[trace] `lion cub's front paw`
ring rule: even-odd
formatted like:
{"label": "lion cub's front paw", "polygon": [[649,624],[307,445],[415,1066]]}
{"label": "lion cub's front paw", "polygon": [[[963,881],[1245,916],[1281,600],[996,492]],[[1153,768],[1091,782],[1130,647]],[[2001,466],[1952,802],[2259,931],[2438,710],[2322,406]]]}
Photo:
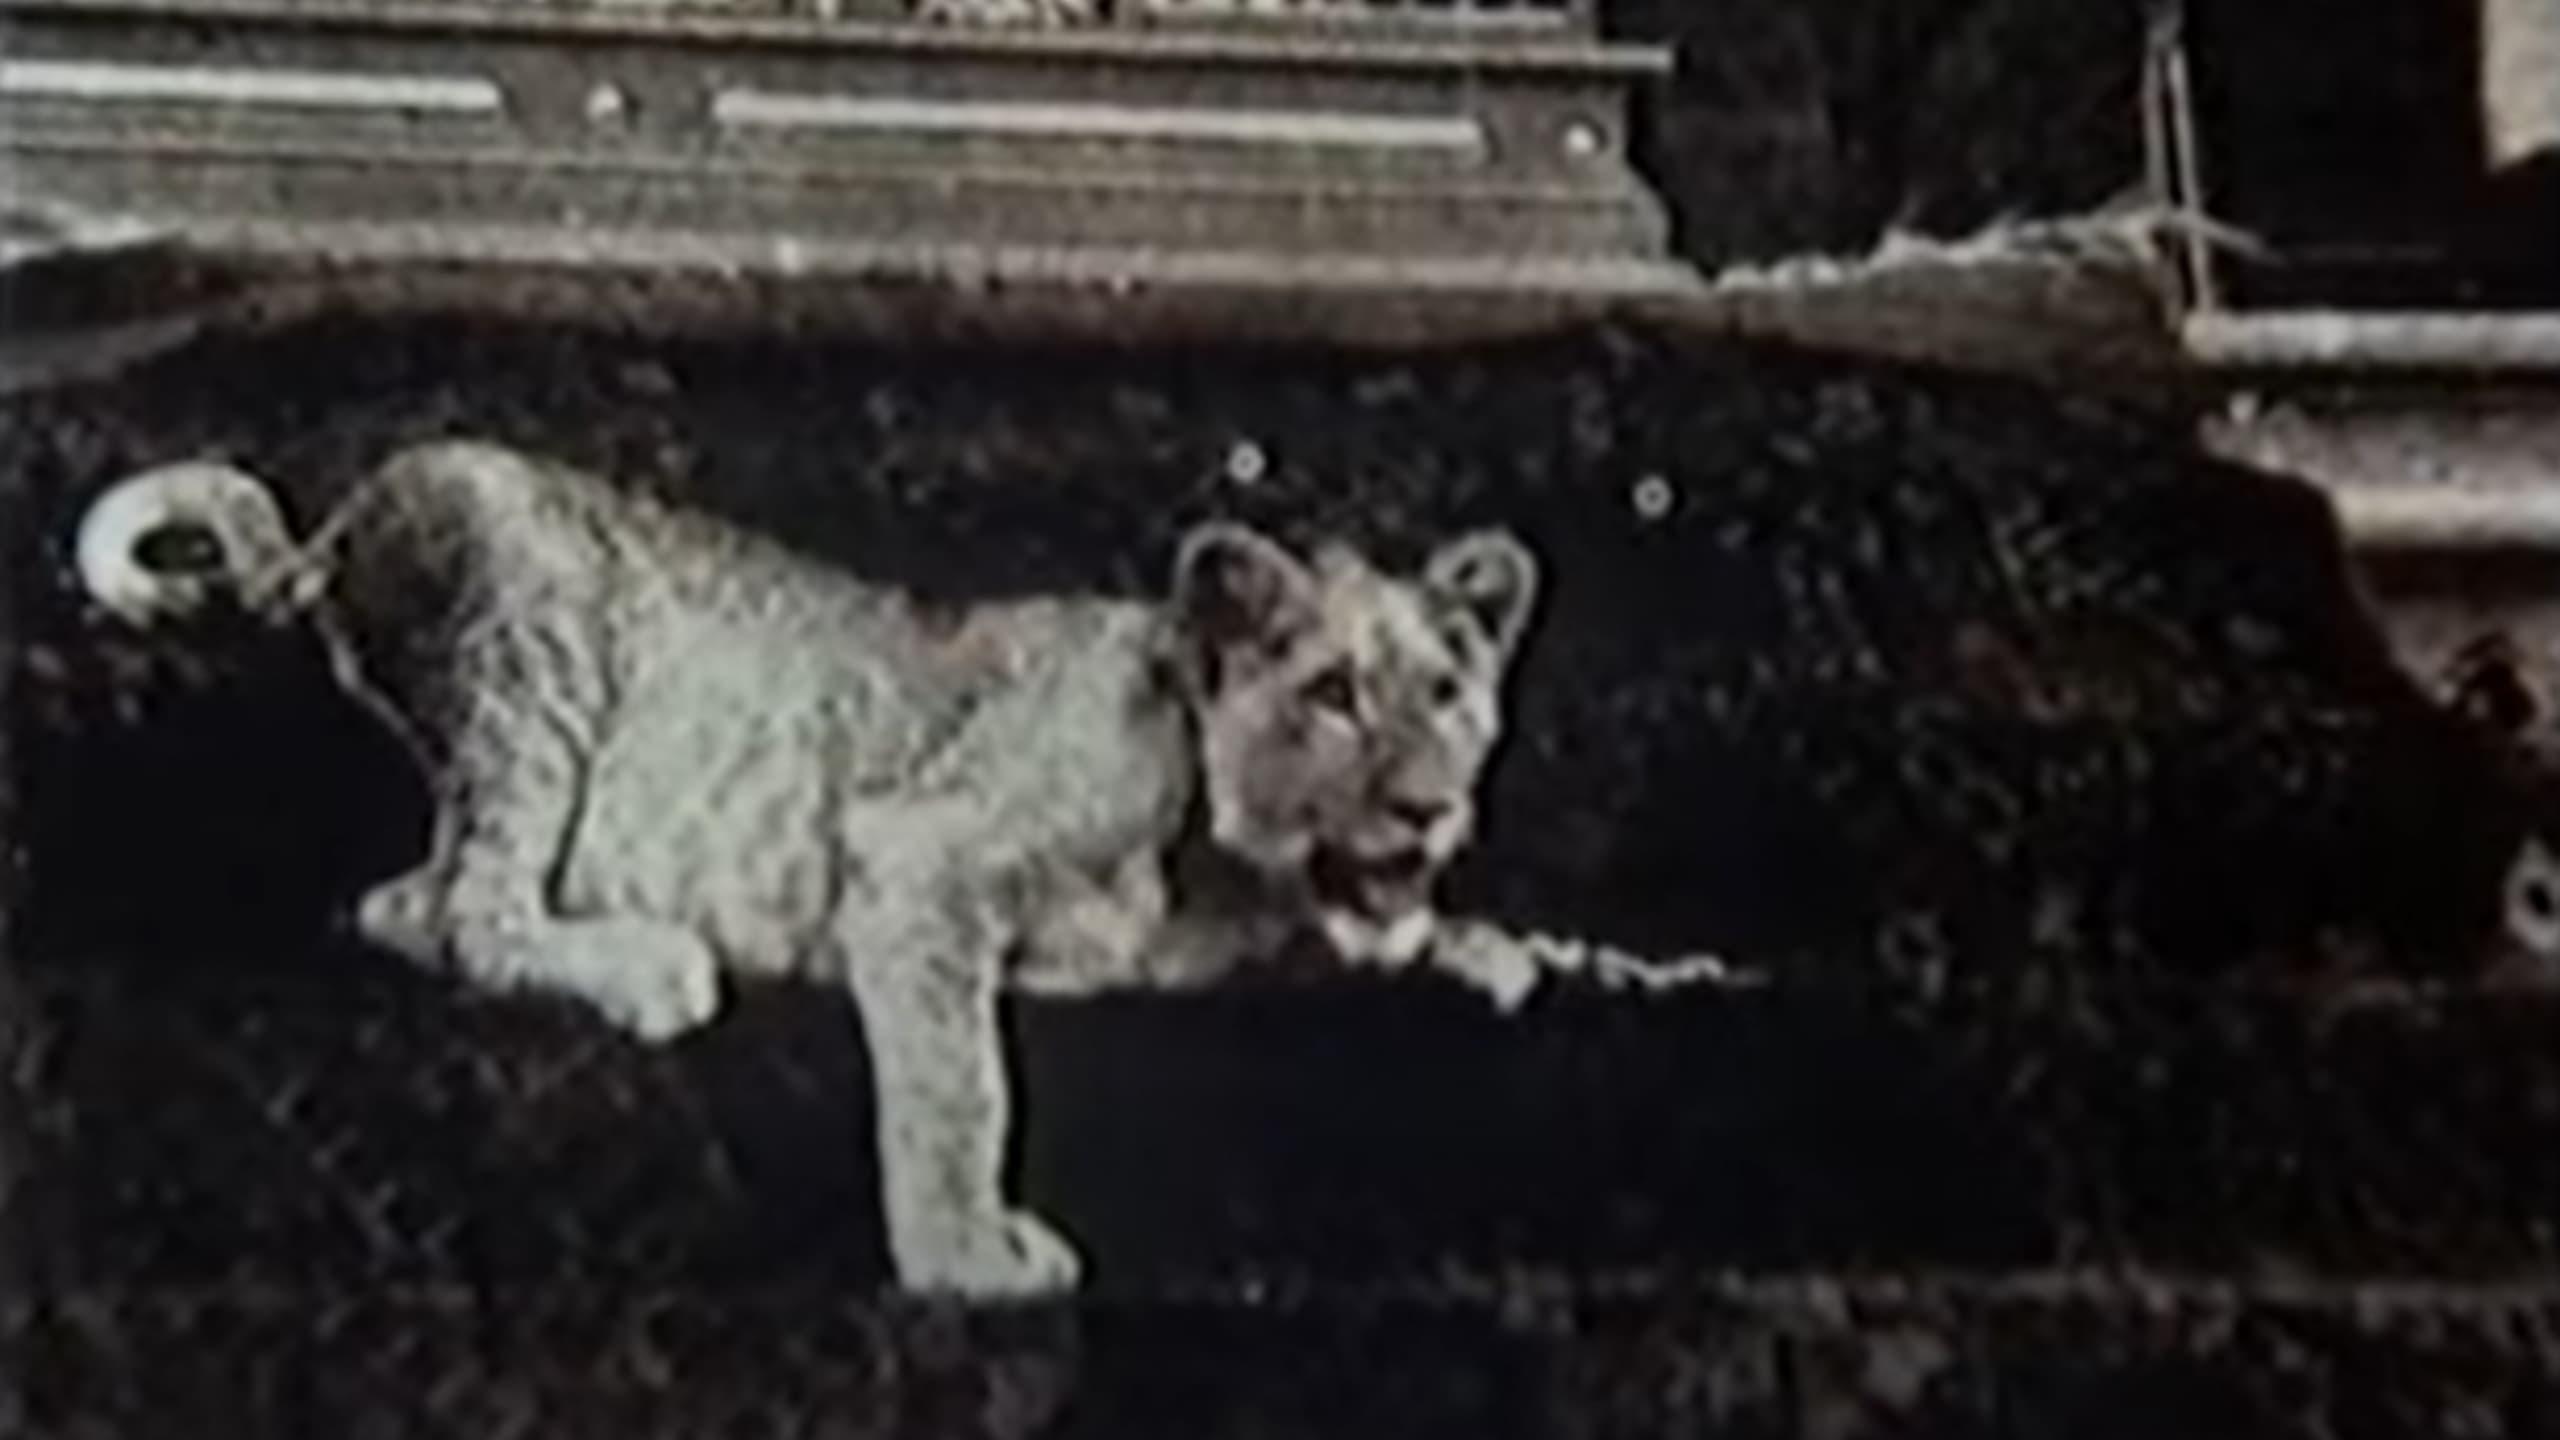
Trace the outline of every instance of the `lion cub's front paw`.
{"label": "lion cub's front paw", "polygon": [[1019,1294],[1055,1293],[1075,1289],[1082,1277],[1082,1260],[1073,1245],[1043,1220],[1026,1210],[1008,1210],[1005,1219],[1006,1249],[1013,1258],[1012,1275],[1023,1283]]}
{"label": "lion cub's front paw", "polygon": [[1082,1263],[1074,1247],[1038,1216],[1019,1209],[1007,1209],[996,1223],[979,1230],[949,1253],[899,1256],[900,1283],[911,1291],[982,1302],[1026,1301],[1073,1291],[1082,1277]]}

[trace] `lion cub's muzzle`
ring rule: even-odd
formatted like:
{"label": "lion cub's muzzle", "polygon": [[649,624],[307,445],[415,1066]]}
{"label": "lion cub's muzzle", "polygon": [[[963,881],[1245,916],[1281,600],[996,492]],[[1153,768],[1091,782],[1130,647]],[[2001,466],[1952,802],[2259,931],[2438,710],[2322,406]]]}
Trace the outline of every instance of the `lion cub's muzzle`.
{"label": "lion cub's muzzle", "polygon": [[1316,899],[1325,909],[1346,911],[1374,921],[1385,921],[1427,903],[1437,861],[1419,845],[1368,856],[1333,849],[1319,850],[1310,860],[1308,878]]}
{"label": "lion cub's muzzle", "polygon": [[1465,840],[1469,824],[1465,806],[1398,806],[1390,819],[1360,843],[1320,845],[1309,858],[1306,875],[1325,938],[1347,963],[1399,967],[1415,961],[1428,945],[1436,925],[1432,892],[1446,863]]}

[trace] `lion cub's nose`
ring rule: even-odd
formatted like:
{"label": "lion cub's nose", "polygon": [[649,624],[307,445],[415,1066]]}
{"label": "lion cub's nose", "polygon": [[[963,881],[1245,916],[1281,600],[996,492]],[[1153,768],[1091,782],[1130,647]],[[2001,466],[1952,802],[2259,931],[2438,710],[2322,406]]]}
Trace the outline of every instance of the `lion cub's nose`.
{"label": "lion cub's nose", "polygon": [[1393,796],[1386,799],[1384,807],[1388,815],[1402,825],[1417,832],[1430,832],[1455,811],[1455,804],[1442,798]]}

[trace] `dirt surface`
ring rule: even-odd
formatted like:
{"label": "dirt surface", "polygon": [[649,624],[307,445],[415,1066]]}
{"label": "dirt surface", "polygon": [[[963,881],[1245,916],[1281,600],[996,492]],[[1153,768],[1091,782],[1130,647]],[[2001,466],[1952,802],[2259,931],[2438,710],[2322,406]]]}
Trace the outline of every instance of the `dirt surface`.
{"label": "dirt surface", "polygon": [[[502,1300],[372,1293],[325,1304],[170,1297],[109,1328],[92,1315],[18,1334],[47,1413],[76,1434],[327,1434],[490,1437],[1058,1435],[1083,1440],[1191,1440],[1195,1437],[1641,1437],[1678,1433],[1841,1440],[1917,1436],[2044,1436],[2128,1440],[2168,1434],[2373,1440],[2444,1432],[2523,1437],[2547,1433],[2555,1396],[2513,1357],[2552,1343],[2554,1308],[2526,1299],[2377,1294],[2363,1301],[2150,1282],[2071,1283],[1726,1285],[1669,1297],[1541,1295],[1463,1303],[1387,1295],[1320,1309],[1210,1302],[1006,1316],[599,1294]],[[137,1372],[133,1352],[165,1358]]]}

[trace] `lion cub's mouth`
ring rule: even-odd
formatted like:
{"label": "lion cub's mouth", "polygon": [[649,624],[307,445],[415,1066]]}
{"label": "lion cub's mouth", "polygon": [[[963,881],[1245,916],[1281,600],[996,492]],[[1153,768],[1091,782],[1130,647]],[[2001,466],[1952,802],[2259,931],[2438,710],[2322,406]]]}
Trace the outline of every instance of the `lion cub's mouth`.
{"label": "lion cub's mouth", "polygon": [[1367,856],[1336,849],[1319,849],[1310,861],[1307,879],[1319,904],[1379,922],[1426,906],[1432,867],[1428,852],[1417,845]]}

